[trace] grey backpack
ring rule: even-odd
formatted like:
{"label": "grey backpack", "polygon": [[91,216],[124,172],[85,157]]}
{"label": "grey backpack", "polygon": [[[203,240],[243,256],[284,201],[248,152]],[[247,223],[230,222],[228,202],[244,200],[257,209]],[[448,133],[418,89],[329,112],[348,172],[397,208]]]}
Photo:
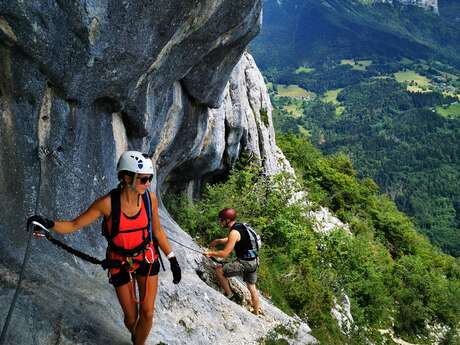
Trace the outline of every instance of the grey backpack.
{"label": "grey backpack", "polygon": [[257,257],[260,250],[262,246],[262,243],[261,238],[256,232],[249,224],[245,223],[243,225],[248,233],[251,243],[252,248],[249,252],[252,258],[253,257]]}

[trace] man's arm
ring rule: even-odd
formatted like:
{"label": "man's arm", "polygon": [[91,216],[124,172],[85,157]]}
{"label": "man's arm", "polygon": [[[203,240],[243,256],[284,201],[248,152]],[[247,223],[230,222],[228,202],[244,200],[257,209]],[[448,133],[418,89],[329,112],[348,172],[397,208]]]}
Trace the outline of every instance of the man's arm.
{"label": "man's arm", "polygon": [[219,244],[223,244],[225,245],[227,243],[228,239],[228,237],[226,237],[224,238],[216,239],[211,242],[210,241],[209,247],[212,248],[216,247]]}
{"label": "man's arm", "polygon": [[225,246],[222,250],[216,251],[210,251],[203,253],[208,257],[220,257],[225,258],[230,255],[234,248],[235,244],[239,241],[241,237],[238,231],[236,230],[231,230],[227,239]]}

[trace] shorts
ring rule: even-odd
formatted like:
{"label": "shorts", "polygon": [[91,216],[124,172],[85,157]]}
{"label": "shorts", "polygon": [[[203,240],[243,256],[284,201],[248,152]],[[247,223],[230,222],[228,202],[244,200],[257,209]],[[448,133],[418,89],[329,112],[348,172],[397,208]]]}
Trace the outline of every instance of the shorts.
{"label": "shorts", "polygon": [[[116,274],[110,276],[109,281],[115,288],[119,287],[131,281],[130,273],[124,270],[122,270]],[[137,270],[131,274],[134,276],[138,275],[141,276],[147,276],[148,272],[149,272],[150,264],[145,261],[143,261],[140,266]],[[155,260],[151,268],[149,276],[154,276],[158,274],[160,269],[160,265],[159,260]]]}
{"label": "shorts", "polygon": [[237,260],[233,262],[224,264],[223,267],[223,272],[225,277],[243,276],[243,281],[244,281],[250,284],[255,284],[257,280],[257,269],[259,265],[258,259],[250,261],[242,260]]}

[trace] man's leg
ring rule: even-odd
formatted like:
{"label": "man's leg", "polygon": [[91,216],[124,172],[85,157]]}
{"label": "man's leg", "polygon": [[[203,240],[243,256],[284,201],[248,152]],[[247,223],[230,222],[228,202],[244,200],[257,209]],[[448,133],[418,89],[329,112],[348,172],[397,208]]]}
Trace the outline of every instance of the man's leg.
{"label": "man's leg", "polygon": [[219,283],[224,290],[226,295],[228,296],[232,295],[232,291],[229,284],[228,279],[224,276],[223,267],[224,266],[218,265],[216,268],[216,272],[218,279]]}
{"label": "man's leg", "polygon": [[247,282],[246,283],[246,284],[250,293],[251,297],[252,306],[254,310],[253,313],[257,315],[259,315],[260,311],[260,302],[257,289],[255,284],[251,284]]}

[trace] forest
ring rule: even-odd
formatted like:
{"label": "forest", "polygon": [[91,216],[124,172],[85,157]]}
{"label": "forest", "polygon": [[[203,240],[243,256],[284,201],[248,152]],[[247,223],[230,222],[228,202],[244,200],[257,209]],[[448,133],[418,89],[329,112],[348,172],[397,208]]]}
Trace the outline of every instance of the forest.
{"label": "forest", "polygon": [[[184,196],[169,197],[167,204],[176,219],[201,245],[206,246],[213,238],[226,236],[225,230],[219,227],[215,217],[219,210],[230,205],[238,210],[240,220],[249,223],[262,236],[263,248],[260,254],[261,262],[259,287],[264,295],[284,311],[307,319],[313,334],[322,344],[363,344],[370,340],[379,344],[394,344],[390,337],[379,330],[394,328],[397,336],[422,344],[431,344],[434,332],[445,337],[443,344],[456,344],[460,340],[453,330],[460,320],[460,267],[459,260],[443,253],[417,232],[412,222],[387,195],[380,193],[377,185],[372,179],[359,177],[348,156],[341,153],[326,156],[300,135],[278,135],[277,142],[296,170],[296,177],[286,174],[267,177],[258,166],[243,158],[232,171],[227,181],[207,186],[201,199],[192,203]],[[321,206],[326,206],[349,226],[349,230],[339,229],[326,234],[316,231],[313,213]],[[343,330],[339,329],[330,312],[332,306],[346,295],[350,297],[354,323]],[[261,344],[286,344],[276,342],[274,339],[261,339]]]}
{"label": "forest", "polygon": [[[451,118],[442,116],[435,111],[437,107],[444,107],[449,104],[458,102],[455,98],[437,91],[422,93],[408,92],[405,85],[389,78],[375,79],[366,80],[344,88],[338,92],[334,103],[318,97],[310,101],[297,100],[286,97],[272,97],[275,107],[275,124],[281,132],[302,133],[326,153],[343,152],[349,156],[362,177],[372,177],[386,194],[395,201],[399,208],[412,218],[418,230],[426,235],[446,252],[456,256],[460,256],[460,237],[457,232],[460,227],[460,185],[458,184],[460,168],[460,118],[455,117]],[[292,116],[285,108],[296,102],[301,113],[296,117]],[[340,107],[341,111],[339,116],[336,110]]]}

